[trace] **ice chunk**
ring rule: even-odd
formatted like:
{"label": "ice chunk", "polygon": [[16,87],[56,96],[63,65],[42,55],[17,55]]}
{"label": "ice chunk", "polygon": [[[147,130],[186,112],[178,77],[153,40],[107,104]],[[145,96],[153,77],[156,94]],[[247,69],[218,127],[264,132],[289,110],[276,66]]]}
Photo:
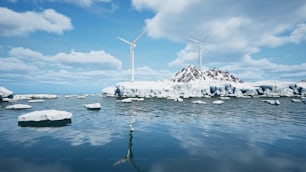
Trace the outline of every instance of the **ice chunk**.
{"label": "ice chunk", "polygon": [[54,121],[67,119],[71,119],[72,117],[72,113],[64,111],[52,110],[44,110],[40,111],[36,111],[28,113],[18,116],[18,120],[19,122],[32,121],[43,121],[45,120]]}
{"label": "ice chunk", "polygon": [[117,100],[117,102],[127,103],[131,103],[132,101],[132,99],[130,98],[125,98],[127,99]]}
{"label": "ice chunk", "polygon": [[95,103],[91,104],[84,104],[84,107],[91,110],[97,110],[101,109],[101,104],[99,103]]}
{"label": "ice chunk", "polygon": [[219,104],[217,105],[222,104],[225,102],[221,100],[215,100],[217,101],[213,101],[213,104]]}
{"label": "ice chunk", "polygon": [[221,100],[229,100],[231,98],[229,97],[220,97]]}
{"label": "ice chunk", "polygon": [[28,109],[32,108],[32,106],[24,104],[16,104],[12,105],[6,106],[6,109],[15,110]]}
{"label": "ice chunk", "polygon": [[291,99],[291,102],[295,102],[299,103],[302,102],[302,99]]}
{"label": "ice chunk", "polygon": [[174,101],[178,102],[182,102],[184,100],[182,98],[178,97],[179,98],[175,98]]}
{"label": "ice chunk", "polygon": [[206,102],[199,100],[195,100],[197,101],[192,101],[193,104],[206,104]]}
{"label": "ice chunk", "polygon": [[87,96],[83,95],[84,96],[78,96],[75,98],[80,99],[86,99]]}
{"label": "ice chunk", "polygon": [[279,100],[262,100],[262,101],[272,105],[280,105],[280,104]]}
{"label": "ice chunk", "polygon": [[72,113],[64,111],[50,110],[44,110],[40,111],[36,111],[25,114],[18,117],[18,125],[22,127],[57,127],[66,126],[66,125],[71,123],[71,121]]}
{"label": "ice chunk", "polygon": [[45,102],[45,100],[39,99],[33,99],[35,100],[30,100],[27,102],[32,103],[40,103]]}
{"label": "ice chunk", "polygon": [[13,96],[13,92],[9,90],[4,87],[0,87],[0,101],[2,97],[3,98],[12,98]]}

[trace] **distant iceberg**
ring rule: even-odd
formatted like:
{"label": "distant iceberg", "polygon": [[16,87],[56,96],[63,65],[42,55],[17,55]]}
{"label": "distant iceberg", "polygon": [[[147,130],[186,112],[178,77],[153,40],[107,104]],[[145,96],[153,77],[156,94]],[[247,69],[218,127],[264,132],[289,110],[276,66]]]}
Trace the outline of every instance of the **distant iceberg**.
{"label": "distant iceberg", "polygon": [[112,96],[116,95],[120,97],[130,97],[153,98],[167,98],[172,99],[176,98],[217,97],[239,97],[243,98],[260,97],[296,97],[306,96],[306,82],[300,82],[296,83],[292,82],[272,81],[244,82],[232,74],[216,69],[203,72],[197,69],[193,66],[188,66],[184,68],[173,77],[167,80],[155,81],[146,81],[124,82],[117,83],[115,87],[108,87],[102,90],[102,94],[106,96]]}
{"label": "distant iceberg", "polygon": [[4,87],[0,87],[0,100],[1,102],[3,98],[8,98],[12,99],[14,95],[14,93],[10,90],[9,90]]}
{"label": "distant iceberg", "polygon": [[99,103],[95,103],[91,104],[84,104],[84,107],[90,110],[100,110],[101,108],[101,104]]}
{"label": "distant iceberg", "polygon": [[28,109],[32,108],[32,106],[24,104],[16,104],[7,106],[6,107],[5,109],[13,110],[17,110]]}

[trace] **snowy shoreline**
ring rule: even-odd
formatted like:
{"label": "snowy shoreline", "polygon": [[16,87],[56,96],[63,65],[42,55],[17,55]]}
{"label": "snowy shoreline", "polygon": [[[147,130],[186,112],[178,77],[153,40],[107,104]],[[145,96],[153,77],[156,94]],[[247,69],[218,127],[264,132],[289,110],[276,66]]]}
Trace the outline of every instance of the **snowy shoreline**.
{"label": "snowy shoreline", "polygon": [[174,76],[167,80],[159,81],[147,81],[125,82],[120,82],[114,87],[110,87],[102,89],[102,94],[106,96],[112,96],[117,95],[121,97],[130,97],[153,98],[169,98],[175,100],[179,98],[210,97],[222,97],[226,96],[231,97],[240,97],[244,98],[257,97],[285,97],[306,96],[306,82],[298,82],[270,81],[244,82],[238,77],[226,71],[222,71],[218,69],[214,69],[205,71],[198,69],[194,66],[188,65],[178,72]]}
{"label": "snowy shoreline", "polygon": [[301,97],[306,96],[306,82],[300,82],[296,83],[292,82],[274,81],[265,81],[251,82],[237,83],[224,81],[212,80],[192,81],[187,83],[179,82],[175,82],[166,80],[164,81],[145,81],[125,82],[121,82],[117,84],[113,87],[107,87],[102,90],[102,94],[105,96],[110,96],[131,97],[154,98],[175,98],[179,97],[183,98],[208,97],[218,96],[239,97],[243,98],[260,97]]}

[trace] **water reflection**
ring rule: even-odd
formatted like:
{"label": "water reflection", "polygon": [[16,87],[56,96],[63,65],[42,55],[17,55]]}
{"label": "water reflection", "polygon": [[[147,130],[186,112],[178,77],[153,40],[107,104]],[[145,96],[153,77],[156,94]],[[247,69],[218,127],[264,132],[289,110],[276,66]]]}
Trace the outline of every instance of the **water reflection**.
{"label": "water reflection", "polygon": [[135,121],[134,115],[135,117],[135,112],[132,106],[132,111],[130,116],[129,129],[128,146],[127,152],[125,156],[121,159],[120,159],[113,164],[114,167],[124,163],[129,162],[134,169],[139,172],[141,171],[135,162],[133,158],[133,134],[134,130],[133,125]]}

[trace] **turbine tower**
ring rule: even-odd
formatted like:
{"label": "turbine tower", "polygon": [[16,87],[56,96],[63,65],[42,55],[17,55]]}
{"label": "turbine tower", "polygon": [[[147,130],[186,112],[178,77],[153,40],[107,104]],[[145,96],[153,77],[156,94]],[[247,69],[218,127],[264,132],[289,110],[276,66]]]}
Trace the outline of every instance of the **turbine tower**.
{"label": "turbine tower", "polygon": [[189,38],[189,40],[196,44],[198,46],[199,52],[199,66],[201,71],[202,69],[202,49],[205,41],[208,39],[209,35],[209,33],[204,39],[200,40],[195,39],[191,38]]}
{"label": "turbine tower", "polygon": [[135,40],[131,42],[126,40],[127,39],[124,39],[120,37],[118,37],[118,39],[130,45],[130,51],[131,67],[131,81],[134,82],[134,48],[135,50],[137,40],[139,40],[143,35],[146,31],[144,31],[139,35],[137,36]]}

